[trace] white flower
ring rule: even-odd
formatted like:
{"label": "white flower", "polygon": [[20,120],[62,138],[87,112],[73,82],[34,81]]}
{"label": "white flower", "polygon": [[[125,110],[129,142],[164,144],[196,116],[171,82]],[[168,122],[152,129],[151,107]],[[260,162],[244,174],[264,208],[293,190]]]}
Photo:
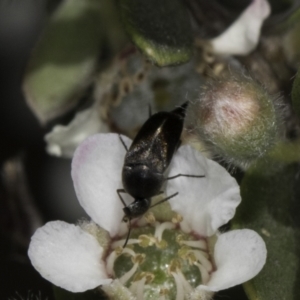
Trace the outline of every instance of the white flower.
{"label": "white flower", "polygon": [[[166,253],[170,246],[163,243],[162,235],[165,230],[175,230],[176,225],[169,221],[152,223],[154,235],[134,237],[133,229],[129,243],[132,247],[123,249],[116,246],[124,244],[124,237],[117,241],[118,236],[124,235],[123,206],[115,190],[122,188],[121,173],[125,154],[125,150],[117,134],[99,134],[88,138],[76,149],[72,164],[72,176],[78,200],[94,222],[107,231],[114,241],[109,247],[98,241],[96,225],[89,225],[94,230],[88,230],[86,226],[75,226],[60,221],[50,222],[36,231],[32,239],[28,253],[32,263],[42,276],[54,284],[72,292],[81,292],[101,285],[105,291],[123,290],[122,299],[140,299],[151,283],[151,272],[140,272],[127,290],[123,285],[127,284],[141,263],[146,259],[148,254],[136,254],[133,246],[140,243],[155,245]],[[169,169],[169,176],[180,174],[205,175],[205,178],[195,178],[181,177],[167,181],[166,195],[176,192],[180,194],[168,201],[173,211],[181,215],[183,219],[178,218],[177,226],[184,230],[180,237],[192,235],[192,239],[180,240],[180,255],[200,270],[202,281],[198,286],[192,288],[190,283],[184,278],[184,271],[177,259],[171,260],[168,271],[175,283],[177,295],[175,299],[183,299],[188,294],[191,299],[208,299],[210,293],[234,286],[252,278],[262,269],[266,259],[266,249],[262,238],[252,230],[234,230],[219,235],[217,229],[229,221],[234,215],[236,207],[241,201],[238,186],[234,178],[229,175],[226,170],[215,162],[207,159],[189,146],[181,146],[175,155]],[[132,258],[133,267],[120,276],[118,281],[114,265],[121,250]],[[206,239],[213,236],[217,239],[212,249],[206,243]],[[135,226],[145,225],[145,219],[135,220]],[[128,195],[124,195],[125,201],[129,203],[134,200]],[[130,139],[122,137],[126,144],[130,146]],[[163,203],[155,207],[162,211]]]}
{"label": "white flower", "polygon": [[236,21],[219,36],[211,40],[213,48],[214,53],[218,54],[229,55],[246,55],[256,48],[259,40],[260,36],[261,27],[264,21],[270,14],[270,5],[267,0],[253,0],[252,2],[245,10]]}
{"label": "white flower", "polygon": [[108,126],[101,120],[100,116],[100,112],[99,105],[93,105],[92,107],[84,110],[77,113],[74,118],[67,126],[57,125],[53,128],[51,132],[45,135],[45,140],[47,143],[47,152],[52,155],[60,157],[66,157],[68,158],[73,156],[75,150],[80,143],[89,136],[100,132],[105,133],[109,131]]}

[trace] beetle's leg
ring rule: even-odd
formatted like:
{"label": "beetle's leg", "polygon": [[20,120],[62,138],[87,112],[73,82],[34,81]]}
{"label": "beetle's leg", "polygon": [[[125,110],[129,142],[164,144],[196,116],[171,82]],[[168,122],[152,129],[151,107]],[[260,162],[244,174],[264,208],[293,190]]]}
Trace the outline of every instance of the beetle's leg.
{"label": "beetle's leg", "polygon": [[125,208],[127,205],[124,200],[121,196],[120,193],[125,193],[127,192],[123,189],[118,189],[116,190],[120,199],[124,206]]}
{"label": "beetle's leg", "polygon": [[168,177],[164,180],[169,180],[177,178],[182,176],[185,177],[200,178],[202,178],[206,176],[204,175],[197,175],[181,174],[177,174],[177,175],[169,177]]}
{"label": "beetle's leg", "polygon": [[121,136],[119,133],[119,138],[123,145],[126,151],[128,152],[128,148]]}
{"label": "beetle's leg", "polygon": [[151,208],[160,204],[166,201],[167,201],[172,198],[179,194],[178,192],[174,193],[173,195],[169,196],[154,204],[149,208]]}
{"label": "beetle's leg", "polygon": [[125,248],[128,242],[131,231],[131,223],[129,218],[128,223],[128,232],[125,242],[123,246],[123,248]]}
{"label": "beetle's leg", "polygon": [[[128,242],[131,230],[131,222],[130,218],[125,215],[123,219],[123,221],[128,222],[128,232],[125,242],[123,246],[123,248],[125,248]],[[125,193],[127,192],[123,189],[118,189],[116,190],[120,199],[124,206],[125,207],[127,206],[124,200],[121,196],[121,193]]]}

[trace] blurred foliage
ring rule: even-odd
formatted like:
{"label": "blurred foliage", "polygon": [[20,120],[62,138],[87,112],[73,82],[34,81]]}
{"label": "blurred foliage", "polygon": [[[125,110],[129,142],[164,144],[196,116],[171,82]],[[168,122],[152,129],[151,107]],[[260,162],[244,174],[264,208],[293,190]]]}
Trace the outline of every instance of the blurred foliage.
{"label": "blurred foliage", "polygon": [[[113,52],[119,49],[125,40],[119,30],[115,15],[116,11],[112,1],[104,1],[90,0],[84,1],[72,0],[61,3],[50,19],[41,38],[33,51],[32,58],[29,62],[24,81],[24,90],[28,103],[42,123],[46,122],[64,113],[77,104],[85,88],[91,84],[94,74],[97,68],[97,63],[104,45]],[[110,35],[108,36],[106,30],[107,25],[110,29]]]}
{"label": "blurred foliage", "polygon": [[293,86],[291,94],[292,98],[292,103],[294,111],[297,115],[299,119],[300,117],[300,71],[298,71],[293,82]]}
{"label": "blurred foliage", "polygon": [[271,160],[261,162],[247,171],[241,183],[241,193],[243,201],[238,208],[233,223],[233,228],[247,228],[252,229],[261,234],[266,244],[268,252],[266,264],[261,272],[253,279],[244,285],[247,293],[250,299],[299,299],[300,295],[299,280],[299,237],[300,230],[293,220],[291,212],[298,206],[299,195],[294,188],[299,184],[299,165],[282,163],[269,159]]}
{"label": "blurred foliage", "polygon": [[166,0],[164,1],[154,0],[143,2],[136,0],[119,0],[119,7],[124,25],[132,40],[150,60],[159,66],[173,65],[185,62],[191,57],[192,51],[192,33],[187,11],[181,0]]}

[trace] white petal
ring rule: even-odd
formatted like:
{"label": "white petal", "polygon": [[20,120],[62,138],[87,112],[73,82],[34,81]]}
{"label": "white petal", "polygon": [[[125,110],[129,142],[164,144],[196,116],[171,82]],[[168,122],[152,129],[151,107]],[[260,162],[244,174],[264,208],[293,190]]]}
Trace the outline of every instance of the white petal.
{"label": "white petal", "polygon": [[205,178],[199,178],[181,177],[167,181],[167,187],[166,191],[168,196],[173,194],[179,191],[179,195],[169,200],[169,202],[173,210],[181,214],[193,230],[199,234],[205,236],[210,236],[214,234],[218,228],[228,222],[234,216],[236,207],[238,206],[241,200],[238,184],[234,178],[221,166],[217,163],[204,157],[202,154],[189,146],[186,145],[179,148],[171,163],[169,177],[179,174],[198,175],[205,175]]}
{"label": "white petal", "polygon": [[218,54],[229,55],[246,55],[250,53],[257,45],[259,40],[261,27],[264,20],[269,16],[271,11],[270,6],[267,0],[253,0],[252,2],[245,10],[235,22],[223,33],[219,36],[215,38],[211,41],[213,47],[213,51]]}
{"label": "white petal", "polygon": [[[72,177],[77,197],[80,203],[92,220],[105,229],[113,236],[117,234],[123,217],[123,206],[115,190],[123,188],[121,180],[121,171],[124,163],[124,159],[126,151],[117,134],[109,134],[99,134],[89,137],[76,149],[72,162]],[[127,137],[122,136],[125,143],[129,144],[132,142]],[[126,198],[126,194],[122,197]]]}
{"label": "white petal", "polygon": [[40,274],[46,279],[55,285],[72,292],[82,292],[86,290],[91,289],[103,284],[107,284],[111,282],[106,273],[104,264],[101,259],[102,259],[103,248],[98,243],[94,237],[81,229],[80,227],[60,221],[50,222],[38,229],[32,237],[28,252],[29,257],[33,265]]}
{"label": "white petal", "polygon": [[217,270],[213,272],[209,281],[205,286],[200,286],[199,288],[213,291],[217,291],[229,288],[247,281],[251,279],[259,273],[265,264],[267,252],[265,244],[263,240],[255,231],[247,229],[241,230],[234,230],[220,235],[216,243],[214,253],[214,257]]}
{"label": "white petal", "polygon": [[60,156],[67,157],[71,158],[76,148],[84,139],[93,134],[100,132],[108,132],[108,128],[106,124],[101,121],[98,109],[94,106],[78,113],[69,125],[65,126],[58,125],[54,127],[52,131],[45,136],[45,139],[47,143],[47,152],[52,155],[56,156]]}

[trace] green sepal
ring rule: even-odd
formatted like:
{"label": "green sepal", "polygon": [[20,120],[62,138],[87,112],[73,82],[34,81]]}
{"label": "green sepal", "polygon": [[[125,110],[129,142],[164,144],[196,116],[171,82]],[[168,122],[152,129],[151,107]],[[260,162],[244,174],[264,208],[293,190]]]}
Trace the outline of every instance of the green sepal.
{"label": "green sepal", "polygon": [[126,30],[134,43],[152,62],[161,67],[183,63],[189,60],[192,54],[192,34],[190,22],[186,9],[181,0],[150,0],[146,1],[134,0],[119,0],[119,4],[121,16],[123,22]]}
{"label": "green sepal", "polygon": [[99,289],[89,290],[85,292],[75,293],[70,292],[56,286],[53,286],[53,289],[55,300],[108,300],[109,298]]}
{"label": "green sepal", "polygon": [[241,187],[242,202],[238,209],[235,217],[232,223],[234,228],[247,228],[252,229],[261,235],[266,244],[267,250],[267,261],[261,272],[251,280],[244,284],[244,288],[250,300],[288,299],[300,299],[299,270],[299,236],[300,230],[295,226],[291,211],[300,213],[298,204],[298,211],[296,206],[299,201],[295,187],[299,184],[299,167],[295,164],[284,164],[274,160],[269,159],[268,161],[263,161],[254,166],[249,169],[242,180]]}
{"label": "green sepal", "polygon": [[277,143],[275,147],[267,154],[268,159],[273,159],[273,160],[278,162],[279,163],[289,163],[300,162],[300,141],[298,138],[298,140],[286,142],[281,142]]}

